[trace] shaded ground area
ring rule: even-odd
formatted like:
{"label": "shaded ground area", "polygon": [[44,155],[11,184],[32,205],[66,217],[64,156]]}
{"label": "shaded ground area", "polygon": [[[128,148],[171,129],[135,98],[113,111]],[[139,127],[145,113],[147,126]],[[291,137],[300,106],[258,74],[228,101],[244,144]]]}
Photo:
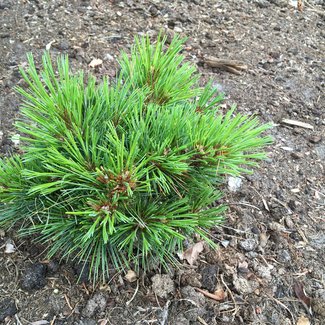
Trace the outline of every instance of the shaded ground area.
{"label": "shaded ground area", "polygon": [[[19,98],[12,89],[21,83],[17,65],[26,65],[26,52],[32,51],[37,59],[51,42],[51,54],[68,53],[73,69],[93,70],[99,77],[106,75],[114,77],[117,65],[116,56],[122,49],[128,51],[135,35],[148,33],[154,37],[162,28],[171,36],[176,32],[188,37],[184,53],[187,59],[198,65],[204,81],[211,78],[227,96],[224,109],[237,102],[239,111],[260,116],[261,120],[276,123],[270,132],[276,141],[269,151],[269,159],[253,174],[236,181],[232,192],[225,183],[227,194],[223,200],[230,205],[225,226],[214,231],[213,235],[220,248],[216,253],[205,248],[192,267],[185,263],[180,269],[167,272],[157,269],[130,282],[123,273],[116,273],[108,284],[94,288],[87,283],[77,284],[76,279],[82,270],[76,265],[45,260],[44,247],[17,239],[14,232],[6,233],[0,229],[0,321],[9,324],[113,324],[173,324],[177,325],[224,324],[325,324],[325,216],[324,161],[325,157],[324,128],[324,96],[325,6],[323,1],[305,1],[301,12],[296,9],[296,1],[269,0],[189,1],[122,1],[0,0],[0,149],[3,156],[19,150],[11,140],[15,133],[12,124],[18,113]],[[237,60],[248,66],[237,75],[224,68],[212,68],[206,58],[211,56],[218,59]],[[87,65],[95,58],[103,60],[103,64],[93,69]],[[294,125],[288,119],[308,124]]]}

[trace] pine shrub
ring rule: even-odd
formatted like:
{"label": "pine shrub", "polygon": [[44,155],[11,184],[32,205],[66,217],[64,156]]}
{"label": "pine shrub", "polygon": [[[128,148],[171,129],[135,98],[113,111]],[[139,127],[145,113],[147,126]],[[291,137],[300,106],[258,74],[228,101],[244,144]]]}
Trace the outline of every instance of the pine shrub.
{"label": "pine shrub", "polygon": [[124,52],[119,59],[120,69],[116,80],[103,79],[99,84],[92,75],[84,76],[83,72],[71,74],[67,56],[60,56],[54,69],[49,53],[42,56],[42,69],[37,71],[32,54],[28,55],[28,67],[20,70],[27,87],[17,88],[23,99],[20,119],[15,125],[23,141],[22,154],[0,160],[0,227],[19,226],[20,232],[48,245],[48,256],[57,255],[89,264],[93,280],[108,278],[110,269],[127,267],[146,269],[153,263],[168,265],[176,262],[175,251],[181,250],[183,241],[195,234],[212,244],[208,230],[222,222],[224,206],[216,204],[221,195],[220,184],[225,176],[250,172],[249,168],[265,157],[262,149],[272,140],[261,134],[271,126],[260,124],[256,117],[234,114],[235,107],[223,114],[218,106],[224,98],[210,81],[205,87],[199,87],[199,76],[194,66],[184,62],[181,52],[184,41],[176,36],[167,47],[165,38],[159,37],[156,43],[151,43],[148,38],[136,38],[130,57]]}

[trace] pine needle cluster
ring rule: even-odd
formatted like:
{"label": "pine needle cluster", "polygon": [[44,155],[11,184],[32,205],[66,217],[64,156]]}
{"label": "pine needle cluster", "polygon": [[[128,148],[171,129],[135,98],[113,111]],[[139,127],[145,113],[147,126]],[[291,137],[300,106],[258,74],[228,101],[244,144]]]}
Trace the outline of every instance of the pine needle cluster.
{"label": "pine needle cluster", "polygon": [[83,72],[71,74],[67,55],[59,57],[54,69],[49,53],[43,54],[41,71],[36,70],[32,54],[28,55],[28,67],[20,70],[27,87],[17,88],[23,99],[21,118],[15,125],[24,143],[23,154],[0,160],[0,226],[20,225],[20,232],[48,245],[48,256],[56,255],[88,263],[93,280],[108,278],[111,268],[129,267],[147,269],[153,262],[165,265],[175,262],[175,250],[181,250],[184,239],[196,234],[209,242],[209,229],[222,221],[223,206],[214,204],[221,196],[218,186],[225,175],[240,175],[265,157],[262,148],[270,142],[270,138],[262,134],[270,125],[261,125],[256,117],[234,114],[234,108],[223,114],[217,110],[223,97],[210,81],[205,87],[199,87],[199,76],[194,66],[184,62],[181,52],[184,40],[177,37],[166,47],[166,39],[161,37],[154,43],[144,37],[136,40],[129,56],[124,52],[119,60],[120,72],[113,82],[105,78],[99,84],[92,75],[84,76]]}

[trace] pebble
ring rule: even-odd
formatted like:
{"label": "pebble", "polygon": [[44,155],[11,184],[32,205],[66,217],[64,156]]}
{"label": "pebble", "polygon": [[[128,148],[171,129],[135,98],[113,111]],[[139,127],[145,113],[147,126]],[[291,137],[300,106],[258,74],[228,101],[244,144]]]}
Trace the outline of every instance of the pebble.
{"label": "pebble", "polygon": [[289,250],[283,250],[281,251],[280,251],[277,257],[277,260],[282,263],[287,263],[291,261],[291,256],[289,252],[287,251]]}
{"label": "pebble", "polygon": [[77,325],[97,325],[97,324],[96,320],[88,318],[83,318],[79,320],[79,321],[73,324]]}
{"label": "pebble", "polygon": [[303,158],[303,154],[299,152],[293,152],[290,154],[293,159],[298,160]]}
{"label": "pebble", "polygon": [[256,248],[257,244],[255,239],[249,238],[239,242],[239,246],[247,252],[253,251]]}
{"label": "pebble", "polygon": [[158,9],[155,5],[151,5],[149,9],[150,14],[154,17],[156,17],[158,14]]}
{"label": "pebble", "polygon": [[317,298],[312,300],[312,307],[313,311],[324,319],[325,317],[325,300]]}
{"label": "pebble", "polygon": [[241,186],[242,182],[242,178],[238,177],[234,177],[230,176],[228,179],[228,187],[231,192],[234,192],[238,191]]}
{"label": "pebble", "polygon": [[271,5],[270,4],[268,1],[264,0],[258,0],[257,2],[256,0],[256,5],[261,8],[267,8]]}
{"label": "pebble", "polygon": [[5,318],[9,316],[10,317],[14,316],[18,311],[14,300],[9,298],[3,299],[5,300],[0,301],[0,322],[2,322],[6,319]]}
{"label": "pebble", "polygon": [[315,147],[315,151],[318,156],[321,160],[325,160],[325,145],[317,145],[319,146]]}
{"label": "pebble", "polygon": [[106,55],[105,53],[104,60],[107,61],[114,61],[114,58],[111,54],[107,53]]}
{"label": "pebble", "polygon": [[293,222],[291,217],[290,216],[286,216],[284,220],[285,220],[285,222],[286,226],[290,229],[293,229],[295,226]]}
{"label": "pebble", "polygon": [[321,142],[322,138],[322,136],[320,135],[316,135],[309,138],[309,140],[310,142],[316,144],[320,142]]}
{"label": "pebble", "polygon": [[257,270],[258,275],[267,280],[270,281],[272,280],[271,270],[275,268],[274,267],[273,265],[266,266],[262,265],[260,265],[256,267],[256,272]]}
{"label": "pebble", "polygon": [[182,33],[183,32],[182,28],[178,27],[180,26],[175,26],[174,29],[175,32],[178,33]]}
{"label": "pebble", "polygon": [[257,282],[253,281],[248,281],[247,279],[240,277],[238,277],[238,278],[234,280],[233,284],[235,288],[239,293],[244,294],[249,294],[254,292],[258,287],[259,286]]}
{"label": "pebble", "polygon": [[151,278],[152,284],[152,289],[155,294],[161,298],[167,298],[169,294],[173,293],[175,289],[174,281],[171,279],[169,275],[165,274],[163,275],[157,274]]}

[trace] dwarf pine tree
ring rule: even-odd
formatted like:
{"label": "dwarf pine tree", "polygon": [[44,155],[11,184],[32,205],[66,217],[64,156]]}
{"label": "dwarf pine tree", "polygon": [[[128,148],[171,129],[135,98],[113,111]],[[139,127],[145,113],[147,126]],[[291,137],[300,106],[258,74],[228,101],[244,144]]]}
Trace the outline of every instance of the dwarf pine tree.
{"label": "dwarf pine tree", "polygon": [[199,76],[194,66],[184,62],[181,52],[184,41],[176,36],[167,47],[165,38],[159,37],[156,43],[151,43],[149,38],[136,39],[130,56],[123,52],[119,61],[120,71],[115,81],[103,80],[99,85],[93,76],[84,76],[83,72],[71,74],[67,56],[60,56],[54,69],[49,53],[43,54],[41,71],[36,70],[32,54],[28,55],[28,68],[20,70],[27,87],[17,88],[23,99],[20,119],[15,125],[24,142],[23,154],[0,160],[0,226],[5,227],[20,226],[20,234],[32,236],[35,240],[48,244],[48,256],[58,255],[90,264],[92,280],[108,278],[110,269],[128,267],[147,269],[153,262],[167,265],[176,261],[175,250],[180,250],[184,239],[195,234],[212,243],[208,230],[221,222],[224,206],[216,204],[221,195],[218,187],[224,176],[245,173],[259,160],[264,158],[263,147],[270,143],[271,139],[261,134],[271,126],[260,124],[256,117],[236,114],[234,107],[224,115],[217,109],[223,97],[210,81],[204,88],[199,86]]}

